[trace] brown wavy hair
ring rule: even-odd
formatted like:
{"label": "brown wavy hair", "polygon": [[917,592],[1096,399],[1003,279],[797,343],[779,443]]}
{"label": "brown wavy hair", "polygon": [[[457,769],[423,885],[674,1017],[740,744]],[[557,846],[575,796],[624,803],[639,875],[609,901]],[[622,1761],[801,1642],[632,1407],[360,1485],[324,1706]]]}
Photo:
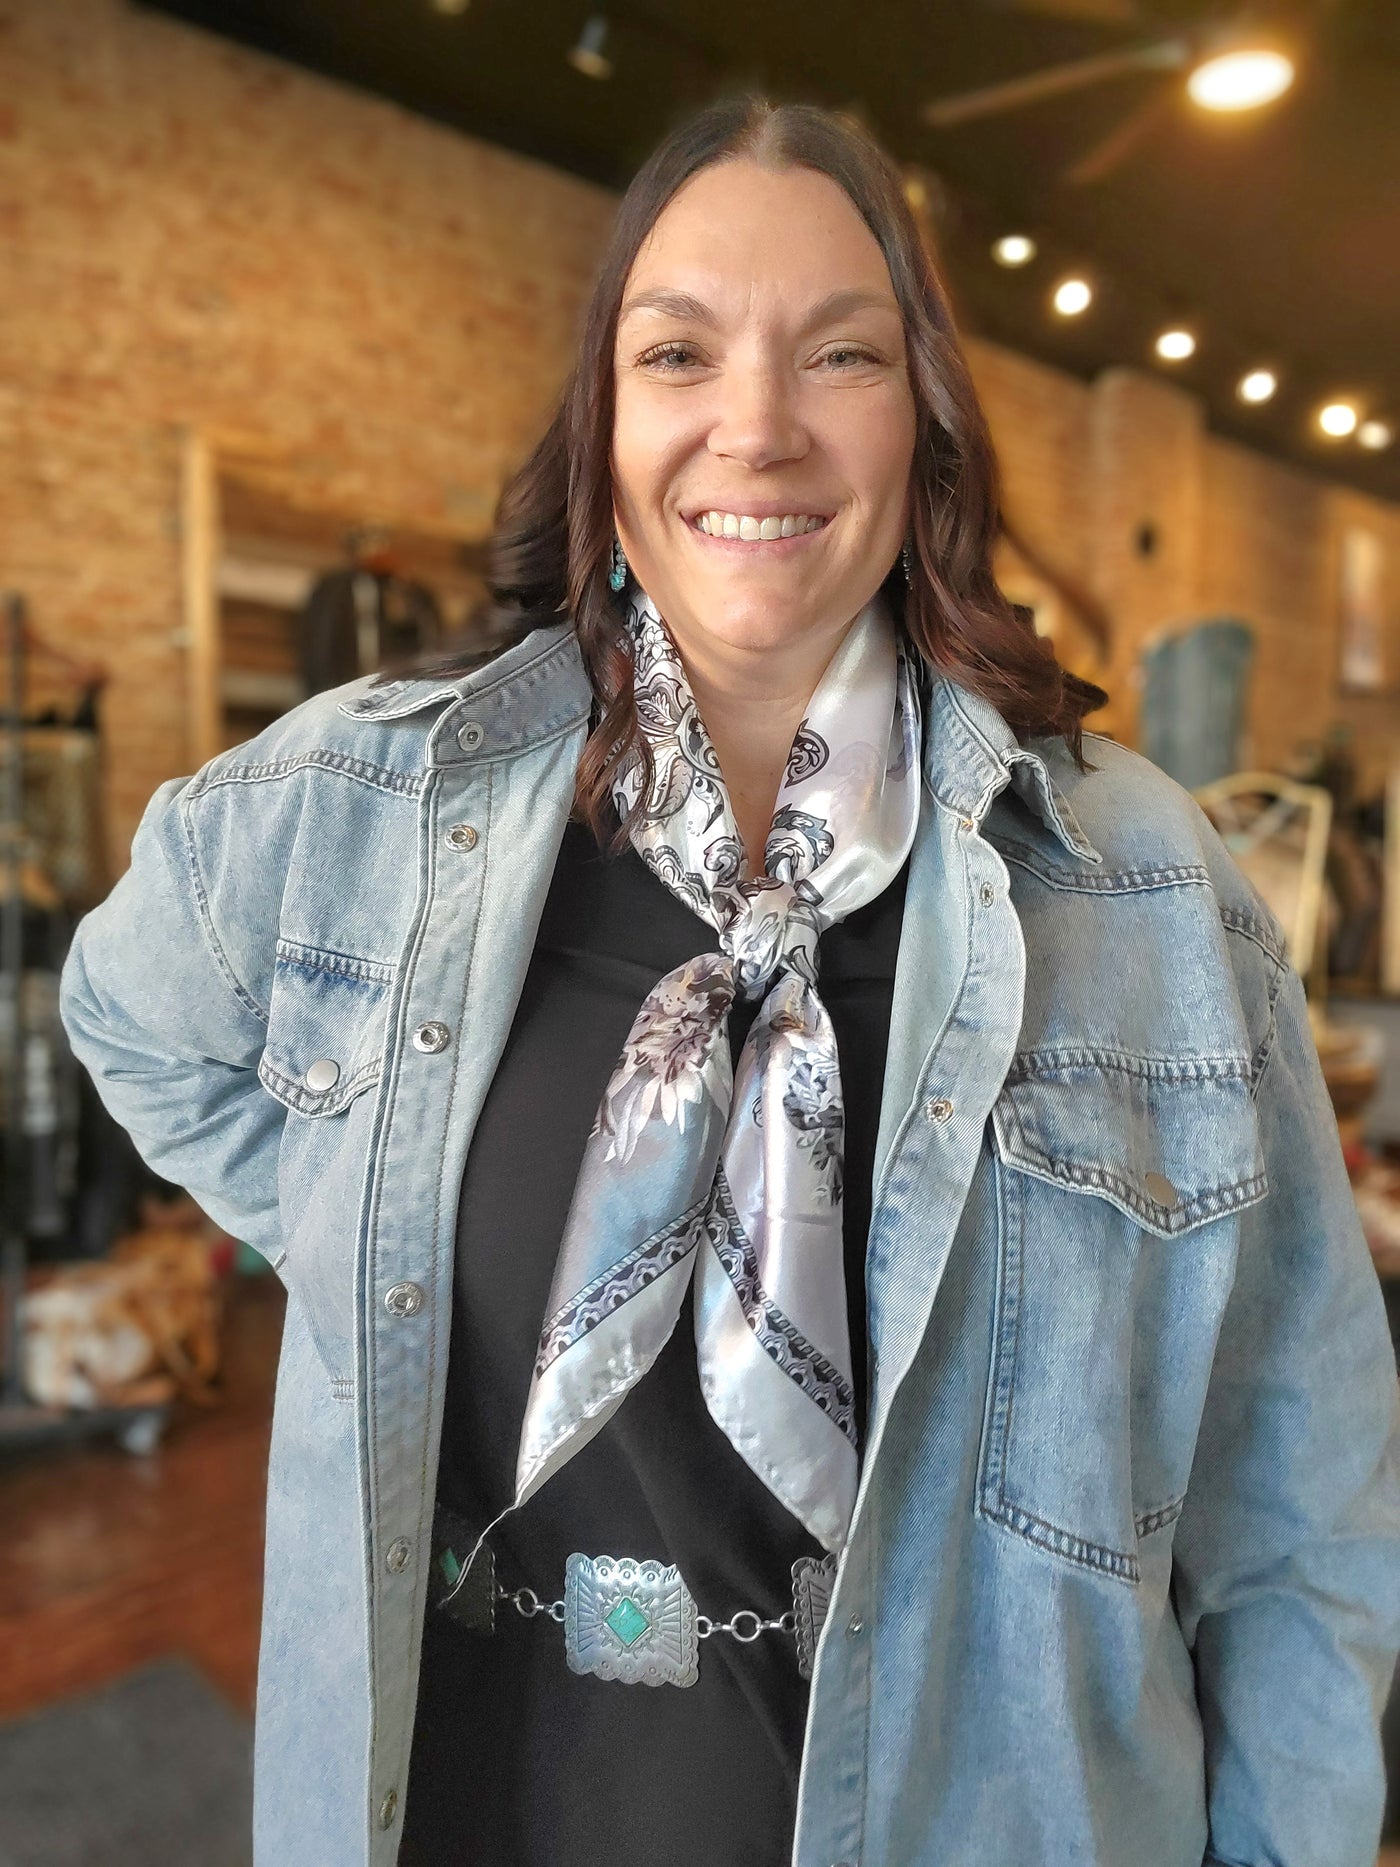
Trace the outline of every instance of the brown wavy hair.
{"label": "brown wavy hair", "polygon": [[663,210],[688,179],[713,164],[744,157],[773,168],[806,167],[831,177],[848,195],[882,249],[905,324],[909,375],[918,416],[911,479],[911,577],[892,567],[884,587],[892,610],[924,662],[992,703],[1018,738],[1061,735],[1083,770],[1081,719],[1108,695],[1058,666],[1052,648],[996,586],[990,561],[1001,526],[999,477],[991,439],[955,329],[948,297],[909,208],[898,169],[873,139],[851,120],[828,109],[747,95],[714,103],[676,126],[653,152],[623,196],[585,316],[578,355],[545,434],[502,492],[488,554],[488,601],[479,617],[490,648],[448,654],[414,670],[431,678],[461,674],[543,624],[572,619],[595,698],[592,726],[577,769],[575,809],[604,844],[622,841],[610,794],[614,770],[635,751],[652,770],[636,720],[624,599],[608,587],[614,519],[610,463],[614,402],[613,347],[620,304],[636,254]]}

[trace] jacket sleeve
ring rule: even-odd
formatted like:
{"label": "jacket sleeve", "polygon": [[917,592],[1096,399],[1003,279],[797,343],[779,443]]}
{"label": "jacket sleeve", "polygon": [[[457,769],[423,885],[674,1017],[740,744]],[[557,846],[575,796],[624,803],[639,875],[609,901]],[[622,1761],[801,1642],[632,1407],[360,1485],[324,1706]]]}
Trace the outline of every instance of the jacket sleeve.
{"label": "jacket sleeve", "polygon": [[1186,1504],[1176,1533],[1174,1586],[1177,1610],[1193,1658],[1206,1748],[1211,1862],[1236,1867],[1374,1867],[1385,1791],[1378,1727],[1400,1640],[1400,1485],[1397,1481],[1397,1375],[1378,1282],[1361,1230],[1298,976],[1290,965],[1278,976],[1272,1044],[1257,1080],[1256,1103],[1269,1192],[1241,1216],[1237,1274],[1223,1321]]}
{"label": "jacket sleeve", "polygon": [[162,1176],[185,1187],[216,1222],[272,1259],[280,1254],[276,1155],[286,1110],[259,1082],[257,1068],[266,1036],[267,1012],[236,968],[212,918],[210,890],[191,818],[189,793],[198,780],[173,779],[159,787],[147,807],[133,842],[131,865],[107,898],[80,921],[60,979],[60,1014],[76,1056],[89,1072],[106,1107],[130,1134],[143,1159]]}

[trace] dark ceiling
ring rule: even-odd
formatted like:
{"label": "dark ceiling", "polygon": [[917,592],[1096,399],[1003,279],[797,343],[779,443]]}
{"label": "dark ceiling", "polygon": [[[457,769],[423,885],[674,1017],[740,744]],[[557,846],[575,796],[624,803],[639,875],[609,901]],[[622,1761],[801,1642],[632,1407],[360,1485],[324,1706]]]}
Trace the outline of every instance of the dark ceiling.
{"label": "dark ceiling", "polygon": [[[1186,101],[1179,76],[1138,73],[949,130],[928,128],[920,108],[935,97],[1239,16],[1226,0],[1162,0],[1146,21],[1129,0],[795,0],[652,0],[617,8],[599,0],[475,0],[457,17],[418,0],[152,0],[162,10],[378,94],[431,117],[619,189],[674,118],[718,92],[749,85],[856,110],[901,161],[923,174],[962,326],[1089,378],[1111,364],[1132,364],[1173,377],[1206,399],[1214,429],[1390,499],[1400,499],[1400,440],[1380,452],[1318,438],[1313,418],[1320,403],[1343,394],[1400,428],[1400,0],[1299,0],[1282,20],[1302,54],[1294,90],[1266,109],[1231,117],[1208,117]],[[604,82],[580,75],[564,57],[594,7],[608,16],[613,76]],[[1075,183],[1066,173],[1134,113],[1141,134],[1104,179]],[[1099,296],[1082,318],[1062,321],[1047,311],[1048,290],[1067,267],[1086,268]],[[1189,319],[1200,347],[1185,364],[1157,364],[1151,341],[1168,320]],[[990,240],[1011,229],[1036,236],[1041,253],[1029,267],[1011,273],[991,261]],[[1265,408],[1243,409],[1234,384],[1256,362],[1276,367],[1281,389]]]}

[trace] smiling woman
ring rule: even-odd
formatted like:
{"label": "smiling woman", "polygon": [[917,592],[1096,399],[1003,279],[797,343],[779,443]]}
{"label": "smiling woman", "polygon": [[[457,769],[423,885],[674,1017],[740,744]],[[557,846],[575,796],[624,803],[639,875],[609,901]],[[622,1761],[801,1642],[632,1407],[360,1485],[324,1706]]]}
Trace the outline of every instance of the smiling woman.
{"label": "smiling woman", "polygon": [[271,1456],[257,1754],[256,1867],[815,1867],[1347,1864],[1373,1857],[1382,1795],[1375,1704],[1395,1659],[1399,1538],[1390,1340],[1293,969],[1277,925],[1192,799],[1142,757],[1080,729],[1100,693],[1065,674],[995,586],[996,466],[943,294],[887,158],[837,115],[748,99],[711,108],[669,136],[625,195],[561,406],[503,500],[491,577],[501,650],[323,694],[151,801],[124,881],[77,929],[61,998],[72,1045],[151,1163],[274,1261],[290,1290]]}
{"label": "smiling woman", "polygon": [[[831,111],[741,97],[715,105],[679,126],[656,150],[625,193],[587,312],[578,357],[548,430],[504,493],[491,549],[492,637],[510,641],[557,614],[571,615],[600,710],[578,772],[579,806],[599,835],[624,840],[610,799],[617,768],[651,753],[635,722],[629,634],[608,571],[628,563],[677,636],[696,697],[745,820],[745,843],[753,854],[802,705],[859,609],[879,590],[924,660],[986,697],[1017,734],[1062,734],[1077,757],[1081,718],[1107,696],[1063,669],[996,587],[991,562],[1000,522],[997,464],[942,284],[909,210],[896,166],[860,129]],[[450,677],[466,664],[449,656],[421,670]]]}

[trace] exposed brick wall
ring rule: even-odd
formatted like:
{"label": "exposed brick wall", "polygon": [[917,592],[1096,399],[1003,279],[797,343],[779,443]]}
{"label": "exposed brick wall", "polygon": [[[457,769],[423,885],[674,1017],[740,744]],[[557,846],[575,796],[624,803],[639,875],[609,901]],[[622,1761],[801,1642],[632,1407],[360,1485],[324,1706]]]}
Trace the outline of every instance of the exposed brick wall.
{"label": "exposed brick wall", "polygon": [[615,204],[607,192],[116,0],[0,0],[0,582],[26,590],[37,627],[56,642],[104,659],[115,673],[106,697],[112,850],[120,866],[140,807],[161,778],[187,769],[179,536],[180,426],[190,423],[284,448],[298,458],[305,502],[481,534],[504,476],[534,435],[568,365],[578,310]]}
{"label": "exposed brick wall", "polygon": [[[180,433],[192,424],[293,458],[304,503],[480,537],[502,479],[535,435],[567,366],[582,298],[614,207],[608,192],[116,0],[0,0],[0,581],[26,590],[39,628],[54,642],[104,659],[115,673],[105,700],[112,852],[120,866],[140,807],[160,779],[188,769],[180,579]],[[991,345],[970,345],[1002,458],[1010,507],[1040,550],[1092,588],[1114,613],[1117,640],[1103,674],[1115,701],[1098,723],[1131,738],[1135,713],[1131,666],[1146,637],[1193,615],[1230,609],[1254,623],[1261,637],[1253,715],[1256,756],[1269,761],[1337,716],[1353,724],[1371,769],[1400,737],[1400,701],[1336,698],[1336,537],[1348,517],[1383,527],[1400,561],[1400,514],[1207,435],[1198,404],[1167,383],[1119,370],[1088,386]],[[1159,548],[1145,560],[1133,543],[1144,522],[1156,528]],[[1064,647],[1094,670],[1071,628]]]}

